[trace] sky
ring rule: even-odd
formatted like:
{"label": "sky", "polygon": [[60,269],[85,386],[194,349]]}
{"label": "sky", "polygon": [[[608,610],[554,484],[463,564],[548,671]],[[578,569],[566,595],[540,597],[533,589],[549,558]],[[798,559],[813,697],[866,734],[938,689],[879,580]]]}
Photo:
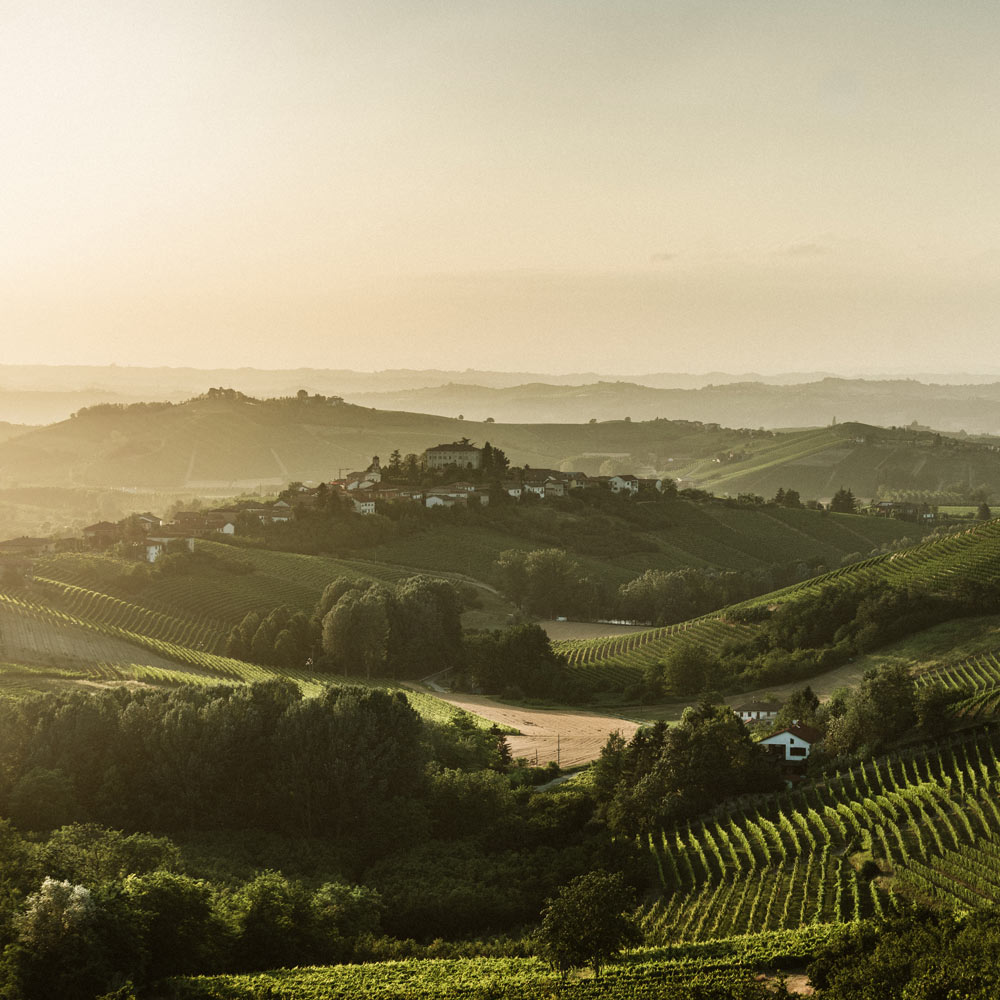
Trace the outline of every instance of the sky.
{"label": "sky", "polygon": [[0,361],[11,363],[380,368],[478,368],[549,371],[995,370],[995,334],[1000,316],[1000,9],[991,3],[704,0],[495,0],[281,0],[0,2]]}

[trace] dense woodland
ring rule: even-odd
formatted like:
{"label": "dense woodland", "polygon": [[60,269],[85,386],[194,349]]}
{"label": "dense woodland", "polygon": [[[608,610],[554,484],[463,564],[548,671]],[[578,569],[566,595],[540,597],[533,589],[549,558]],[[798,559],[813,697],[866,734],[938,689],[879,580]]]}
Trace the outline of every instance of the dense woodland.
{"label": "dense woodland", "polygon": [[[138,982],[184,972],[237,971],[420,952],[419,942],[518,932],[536,919],[546,897],[569,878],[606,865],[628,872],[631,883],[643,885],[646,869],[628,843],[611,841],[585,792],[532,795],[522,768],[512,768],[501,735],[460,718],[446,726],[422,722],[401,694],[346,687],[332,688],[321,698],[303,699],[297,685],[275,682],[247,687],[83,694],[0,703],[0,814],[4,815],[0,932],[6,941],[4,997],[89,997],[120,974]],[[17,831],[54,831],[26,841]]]}

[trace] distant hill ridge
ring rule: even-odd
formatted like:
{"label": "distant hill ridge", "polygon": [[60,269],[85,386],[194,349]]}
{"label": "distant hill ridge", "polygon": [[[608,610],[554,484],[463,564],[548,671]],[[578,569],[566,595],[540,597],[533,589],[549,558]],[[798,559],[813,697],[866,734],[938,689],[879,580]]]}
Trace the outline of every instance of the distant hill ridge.
{"label": "distant hill ridge", "polygon": [[683,462],[739,447],[749,433],[685,421],[627,422],[538,426],[528,424],[498,425],[423,414],[374,410],[325,397],[261,400],[219,391],[184,402],[97,406],[83,411],[77,417],[32,430],[0,444],[0,485],[158,486],[183,488],[281,486],[292,480],[328,480],[338,477],[338,471],[366,467],[374,454],[386,457],[394,450],[419,454],[431,446],[470,437],[479,445],[488,440],[502,448],[516,465],[553,468],[588,453],[599,466],[603,455],[634,455],[645,463],[674,460]]}
{"label": "distant hill ridge", "polygon": [[156,398],[179,402],[201,392],[206,385],[226,385],[257,397],[287,396],[304,387],[309,393],[336,394],[358,404],[482,420],[490,416],[501,422],[580,422],[630,417],[636,421],[663,416],[742,426],[791,427],[826,425],[832,418],[861,420],[880,425],[907,424],[914,420],[943,430],[988,433],[1000,431],[1000,374],[834,375],[828,372],[754,373],[652,373],[621,375],[591,372],[559,374],[465,370],[390,370],[375,372],[301,368],[288,370],[171,368],[103,366],[0,366],[0,420],[37,424],[60,420],[84,406],[102,402],[132,402]]}
{"label": "distant hill ridge", "polygon": [[404,455],[467,437],[479,446],[488,441],[504,450],[514,465],[597,473],[661,474],[721,494],[773,496],[779,488],[797,490],[803,498],[827,499],[844,485],[865,501],[883,492],[903,491],[933,503],[944,494],[953,503],[966,503],[973,492],[1000,497],[1000,440],[975,441],[912,427],[885,428],[856,422],[782,433],[676,419],[597,421],[547,424],[483,422],[402,411],[378,410],[319,395],[260,400],[229,390],[214,390],[186,402],[103,405],[86,409],[78,417],[0,438],[0,486],[62,486],[242,491],[283,486],[292,480],[317,481],[336,479],[342,471],[367,467],[374,454],[386,459],[396,448]]}

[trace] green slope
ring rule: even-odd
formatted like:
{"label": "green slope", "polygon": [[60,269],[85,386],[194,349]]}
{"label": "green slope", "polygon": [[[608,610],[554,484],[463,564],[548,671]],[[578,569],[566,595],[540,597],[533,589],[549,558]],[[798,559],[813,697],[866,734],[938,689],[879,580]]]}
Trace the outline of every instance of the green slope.
{"label": "green slope", "polygon": [[882,546],[920,538],[923,528],[895,520],[772,507],[743,507],[722,502],[696,503],[681,500],[644,504],[616,502],[594,510],[572,502],[506,511],[498,515],[488,511],[475,518],[433,519],[423,531],[398,536],[362,554],[379,560],[432,570],[458,572],[489,580],[496,557],[506,549],[563,548],[579,561],[584,573],[614,589],[648,569],[672,570],[689,567],[729,570],[753,570],[802,562],[836,567],[849,554],[866,554]]}
{"label": "green slope", "polygon": [[[1000,570],[1000,518],[979,524],[955,535],[922,543],[897,552],[882,554],[734,606],[740,608],[774,604],[795,599],[797,595],[816,591],[833,582],[846,584],[882,580],[898,584],[917,583],[930,584],[958,576],[981,581],[995,580]],[[616,683],[638,680],[645,667],[660,661],[678,641],[693,642],[716,651],[734,635],[751,635],[755,627],[731,621],[730,609],[723,610],[685,623],[608,639],[574,640],[554,644],[575,665],[592,677],[604,676]]]}
{"label": "green slope", "polygon": [[1000,492],[1000,453],[993,444],[980,443],[909,429],[888,429],[849,423],[821,429],[778,435],[769,440],[760,440],[742,460],[727,462],[699,461],[680,469],[681,476],[699,486],[723,494],[755,493],[769,498],[780,488],[791,488],[810,498],[829,498],[842,486],[850,487],[858,498],[869,499],[882,490],[926,495],[949,494],[964,497],[983,485],[989,493]]}

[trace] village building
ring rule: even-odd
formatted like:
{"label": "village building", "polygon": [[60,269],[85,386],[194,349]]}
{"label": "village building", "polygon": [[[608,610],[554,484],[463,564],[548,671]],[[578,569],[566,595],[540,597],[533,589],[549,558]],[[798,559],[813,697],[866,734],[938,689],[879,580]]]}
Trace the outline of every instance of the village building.
{"label": "village building", "polygon": [[634,496],[639,492],[639,481],[636,476],[629,474],[611,476],[608,481],[610,488],[613,493],[627,493]]}
{"label": "village building", "polygon": [[461,468],[480,469],[482,459],[482,450],[466,442],[456,442],[451,444],[441,444],[428,449],[424,453],[425,462],[428,468],[433,470],[454,466]]}
{"label": "village building", "polygon": [[114,544],[121,540],[123,532],[119,524],[106,521],[101,521],[83,528],[83,535],[85,539],[92,547],[101,548]]}
{"label": "village building", "polygon": [[154,563],[169,550],[177,550],[181,548],[193,553],[195,545],[195,538],[178,533],[164,533],[148,537],[144,540],[145,562]]}

